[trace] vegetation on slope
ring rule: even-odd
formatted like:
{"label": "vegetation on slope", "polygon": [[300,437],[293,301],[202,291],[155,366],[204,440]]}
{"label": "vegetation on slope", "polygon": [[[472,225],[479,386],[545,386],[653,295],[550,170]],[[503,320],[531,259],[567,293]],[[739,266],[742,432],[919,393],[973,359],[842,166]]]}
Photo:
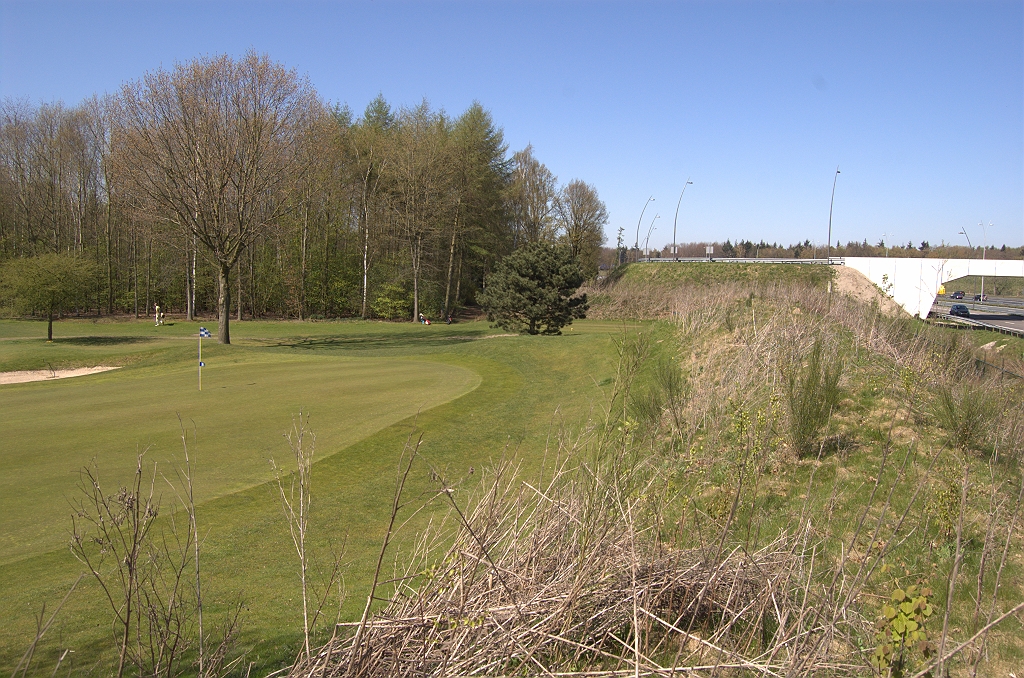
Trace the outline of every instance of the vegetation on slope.
{"label": "vegetation on slope", "polygon": [[[792,277],[765,281],[765,275],[744,281],[733,265],[722,264],[696,274],[685,265],[651,266],[642,274],[630,271],[593,298],[595,311],[671,318],[678,330],[684,396],[663,397],[664,416],[656,445],[674,455],[675,488],[685,500],[677,506],[681,541],[691,544],[695,529],[683,529],[689,515],[726,530],[751,553],[782,533],[803,532],[820,546],[818,566],[833,586],[831,605],[846,606],[874,622],[888,594],[927,581],[943,623],[930,622],[928,651],[887,658],[890,663],[902,661],[908,676],[935,658],[935,653],[973,637],[986,623],[1023,601],[1019,520],[1021,489],[1020,456],[1024,443],[1024,381],[1005,372],[977,369],[996,360],[1014,375],[1024,375],[1024,342],[990,333],[935,328],[913,318],[883,315],[876,306],[833,294],[803,267],[784,267]],[[949,667],[958,669],[991,672],[1020,661],[1020,617],[1011,617],[1001,628],[974,639]],[[807,403],[829,401],[827,379],[806,379],[822,355],[839,377],[840,398],[808,446],[810,421],[821,412],[808,412]],[[859,643],[893,650],[865,628]],[[689,282],[699,275],[719,282],[695,290]],[[809,389],[793,388],[802,378]]]}
{"label": "vegetation on slope", "polygon": [[[913,319],[887,316],[870,304],[827,292],[827,268],[784,266],[769,274],[723,265],[631,267],[591,295],[593,310],[602,316],[662,319],[649,325],[583,322],[562,338],[506,337],[430,349],[434,360],[473,366],[484,378],[477,392],[390,428],[315,464],[311,521],[317,549],[348,535],[342,624],[319,651],[302,647],[296,557],[269,487],[255,487],[202,507],[229,526],[229,536],[208,551],[214,581],[246,581],[250,589],[290,597],[252,600],[258,627],[238,645],[259,663],[297,655],[294,675],[533,675],[538,673],[657,672],[677,666],[699,676],[727,670],[803,675],[993,674],[1021,663],[1021,454],[1024,444],[1022,383],[1024,343],[996,335],[935,328]],[[308,339],[266,338],[262,349],[286,353],[328,351],[332,355],[411,355],[419,350],[357,341],[334,329]],[[981,343],[1010,371],[980,372]],[[521,444],[505,446],[510,421],[525,428]],[[255,573],[248,561],[257,551],[265,561]]]}

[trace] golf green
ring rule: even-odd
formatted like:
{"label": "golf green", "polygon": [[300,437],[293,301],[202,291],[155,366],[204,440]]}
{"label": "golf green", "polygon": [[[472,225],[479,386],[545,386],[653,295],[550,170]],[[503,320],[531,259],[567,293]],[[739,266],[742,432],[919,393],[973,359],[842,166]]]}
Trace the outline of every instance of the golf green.
{"label": "golf green", "polygon": [[[203,371],[204,391],[198,391],[197,373],[192,365],[161,366],[0,387],[4,439],[31,443],[6,446],[2,457],[7,471],[0,479],[0,512],[5,526],[0,537],[0,564],[57,548],[67,540],[66,525],[80,468],[95,462],[101,474],[116,483],[125,481],[134,469],[138,452],[146,451],[147,462],[162,464],[172,473],[172,461],[183,461],[181,433],[185,426],[196,471],[196,499],[200,503],[271,479],[270,457],[285,458],[289,452],[280,435],[287,431],[291,416],[308,412],[321,456],[333,453],[386,426],[465,393],[479,384],[479,376],[464,368],[425,361],[343,357],[262,355],[248,355],[220,366],[212,359]],[[268,426],[276,426],[278,435],[269,434]]]}
{"label": "golf green", "polygon": [[[329,632],[329,620],[359,618],[386,529],[399,459],[408,440],[421,440],[420,457],[407,483],[402,525],[387,559],[400,559],[418,531],[445,506],[417,507],[436,493],[438,476],[460,488],[454,496],[462,502],[475,485],[476,471],[501,456],[514,455],[531,474],[551,452],[560,431],[601,413],[615,370],[617,337],[637,329],[619,322],[580,322],[560,337],[505,336],[481,322],[434,326],[365,322],[247,322],[233,326],[233,346],[204,345],[203,391],[197,391],[195,322],[155,328],[144,322],[69,322],[56,324],[54,344],[39,340],[40,323],[0,322],[0,367],[6,370],[105,364],[123,368],[85,377],[0,386],[0,463],[5,464],[0,487],[0,611],[5,623],[0,643],[0,670],[12,669],[30,642],[42,604],[51,609],[83,569],[67,550],[71,509],[81,468],[94,462],[107,493],[129,480],[139,453],[170,475],[182,457],[180,417],[187,432],[198,494],[207,613],[217,620],[240,598],[245,604],[238,647],[258,675],[290,663],[301,639],[301,599],[294,551],[268,461],[272,455],[282,466],[294,465],[284,435],[301,409],[316,435],[310,542],[321,566],[331,553],[342,554],[344,600],[332,602],[317,634]],[[37,655],[40,666],[51,666],[61,648],[73,649],[74,667],[103,675],[112,657],[111,610],[96,582],[86,578],[68,602]],[[172,504],[172,489],[163,483],[163,504]]]}

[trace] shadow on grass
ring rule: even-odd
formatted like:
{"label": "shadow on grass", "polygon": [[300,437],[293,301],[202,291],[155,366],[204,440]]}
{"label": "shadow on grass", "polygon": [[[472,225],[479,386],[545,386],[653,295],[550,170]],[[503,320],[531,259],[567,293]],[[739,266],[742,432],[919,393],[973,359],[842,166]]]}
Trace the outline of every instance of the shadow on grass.
{"label": "shadow on grass", "polygon": [[259,339],[258,342],[267,347],[279,347],[314,350],[319,349],[342,349],[365,350],[436,347],[471,342],[485,337],[485,334],[475,335],[436,336],[432,337],[384,335],[318,337],[270,339]]}
{"label": "shadow on grass", "polygon": [[89,346],[97,346],[120,345],[138,343],[143,343],[153,341],[153,337],[137,336],[90,336],[84,337],[56,338],[53,343],[62,344]]}

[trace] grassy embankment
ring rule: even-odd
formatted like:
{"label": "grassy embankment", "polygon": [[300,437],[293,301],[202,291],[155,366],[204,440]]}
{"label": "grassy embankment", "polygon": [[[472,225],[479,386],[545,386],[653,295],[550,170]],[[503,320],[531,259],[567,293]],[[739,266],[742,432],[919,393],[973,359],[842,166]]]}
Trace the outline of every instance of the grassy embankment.
{"label": "grassy embankment", "polygon": [[[1024,297],[1024,278],[1018,277],[997,277],[989,276],[984,279],[986,295],[1008,297]],[[981,276],[965,276],[945,283],[946,293],[950,294],[956,290],[963,290],[968,295],[973,295],[981,292]]]}
{"label": "grassy embankment", "polygon": [[[921,580],[930,583],[936,614],[927,624],[930,641],[951,648],[1024,599],[1024,567],[1019,530],[1021,444],[1024,434],[1020,384],[976,376],[972,357],[985,345],[1019,373],[1024,343],[997,334],[934,328],[912,319],[887,317],[869,304],[825,294],[826,268],[806,266],[671,264],[626,267],[608,284],[592,290],[592,316],[616,320],[582,322],[568,337],[482,339],[483,325],[428,328],[368,323],[255,323],[236,326],[246,337],[216,357],[238,356],[238,369],[313,361],[303,383],[312,385],[336,362],[378,360],[381,368],[400,360],[474,372],[480,380],[474,391],[419,414],[415,428],[425,433],[424,453],[446,478],[473,480],[469,473],[501,455],[509,440],[529,469],[538,467],[547,436],[563,421],[571,431],[598,413],[616,376],[616,344],[622,318],[659,321],[620,344],[620,359],[637,367],[609,431],[631,454],[642,452],[665,482],[655,501],[659,543],[705,554],[735,549],[750,553],[788,534],[801,589],[813,597],[814,617],[839,634],[824,648],[832,659],[869,670],[867,657],[877,642],[872,624],[892,592]],[[239,589],[250,602],[243,642],[260,668],[275,666],[295,653],[300,626],[295,561],[273,489],[264,482],[203,503],[199,519],[212,527],[204,563],[221,610]],[[351,425],[372,431],[377,424],[351,418],[351,405],[338,404],[331,419],[311,408],[319,439],[336,437],[315,468],[314,524],[336,539],[347,534],[345,619],[357,618],[383,532],[398,453],[413,426],[408,418],[378,430],[347,447],[340,431]],[[125,371],[85,378],[80,384],[127,383],[132,371],[189,375],[195,364],[190,341],[160,339],[144,350],[134,344],[30,347],[6,369],[28,366],[46,349],[67,350],[67,362],[106,360],[133,345],[140,354]],[[76,570],[67,553],[58,549],[5,564],[0,574],[15,585],[0,603],[13,612],[23,642],[40,601],[55,599]],[[808,384],[808,357],[818,345],[827,369],[838,370],[840,395],[825,425],[797,444],[791,396]],[[79,667],[109,658],[110,632],[94,592],[84,591],[67,609],[64,645],[77,648]],[[1020,619],[1012,617],[963,651],[948,665],[955,675],[977,665],[982,675],[1019,665],[1022,655]],[[301,399],[253,418],[253,440],[277,439]],[[174,454],[176,396],[167,395],[162,448]],[[226,449],[214,450],[200,427],[200,477]],[[52,381],[36,388],[62,386],[62,400],[84,408],[91,398]],[[406,495],[420,498],[434,487],[423,468]],[[105,336],[144,335],[143,331],[112,324]],[[434,372],[424,376],[427,392],[451,376]],[[20,645],[12,640],[3,649],[4,664],[13,661]],[[39,454],[38,425],[35,438],[23,432],[22,444]],[[146,421],[125,424],[145,443]],[[259,398],[238,401],[242,408],[269,407]],[[922,666],[926,658],[912,650],[907,666]],[[353,378],[360,395],[373,383]],[[337,397],[326,387],[319,398]],[[135,448],[118,453],[131,460]],[[173,327],[183,336],[195,329]]]}
{"label": "grassy embankment", "polygon": [[[449,326],[352,322],[322,323],[259,322],[233,324],[233,346],[204,342],[203,393],[196,391],[195,336],[199,324],[178,322],[157,329],[146,322],[58,322],[53,345],[38,339],[41,323],[0,322],[0,371],[119,363],[123,369],[87,377],[1,387],[4,476],[0,505],[4,531],[0,543],[0,608],[5,619],[0,665],[12,667],[30,640],[41,604],[53,604],[82,569],[66,548],[78,469],[94,461],[108,492],[128,480],[139,451],[169,474],[182,459],[178,413],[192,437],[201,534],[205,535],[204,584],[207,589],[207,618],[223,613],[239,595],[246,604],[240,643],[260,671],[293,659],[302,630],[296,559],[268,464],[270,455],[285,464],[290,451],[282,437],[301,408],[317,436],[310,538],[321,552],[344,545],[345,602],[339,614],[350,619],[359,615],[381,541],[394,487],[396,461],[410,432],[423,433],[422,457],[455,479],[465,476],[510,448],[532,466],[540,462],[547,435],[564,421],[582,420],[601,399],[612,368],[614,336],[622,331],[621,323],[583,322],[560,338],[499,337],[482,322]],[[58,646],[74,648],[74,665],[104,673],[112,658],[111,614],[93,583],[85,580],[47,636],[61,641],[45,647],[41,662],[52,661]],[[420,465],[409,480],[414,497],[433,489],[428,471]],[[402,534],[410,538],[418,521]]]}
{"label": "grassy embankment", "polygon": [[[668,264],[626,268],[617,279],[591,291],[598,301],[593,315],[671,319],[677,327],[678,359],[685,385],[675,407],[665,398],[657,436],[683,501],[674,506],[680,545],[707,543],[695,537],[704,521],[705,535],[724,530],[750,553],[782,533],[806,533],[818,550],[823,590],[835,595],[827,602],[864,616],[858,643],[868,651],[877,643],[871,625],[891,592],[926,580],[940,616],[929,623],[929,637],[937,644],[946,634],[946,649],[973,636],[990,620],[1024,600],[1024,556],[1020,535],[1021,455],[1024,450],[1024,380],[978,375],[974,358],[1000,358],[1012,371],[1024,376],[1024,341],[989,332],[937,328],[908,317],[888,317],[871,304],[826,294],[820,267]],[[839,370],[840,399],[806,450],[796,449],[790,394],[808,380],[808,362],[816,344],[822,347],[825,364]],[[948,666],[955,673],[975,668],[988,675],[1019,665],[1024,657],[1022,619],[1018,613],[985,635],[986,649],[974,642]],[[907,667],[924,666],[924,656],[910,653]]]}

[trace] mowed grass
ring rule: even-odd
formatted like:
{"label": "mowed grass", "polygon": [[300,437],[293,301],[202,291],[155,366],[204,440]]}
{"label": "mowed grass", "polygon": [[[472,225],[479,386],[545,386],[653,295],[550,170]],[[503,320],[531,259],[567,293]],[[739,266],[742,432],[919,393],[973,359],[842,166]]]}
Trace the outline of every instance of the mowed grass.
{"label": "mowed grass", "polygon": [[148,461],[166,465],[182,459],[181,424],[196,441],[191,452],[199,469],[195,486],[197,501],[203,502],[271,479],[270,456],[283,457],[281,435],[292,415],[304,410],[311,413],[323,451],[339,450],[384,427],[470,391],[479,384],[479,376],[466,368],[426,361],[268,354],[247,350],[228,356],[229,350],[211,344],[205,353],[204,391],[197,391],[197,374],[192,364],[171,364],[62,380],[2,386],[5,474],[0,480],[0,511],[5,525],[0,542],[0,564],[60,547],[66,539],[64,525],[77,480],[76,470],[92,463],[111,481],[122,481],[135,469],[137,454],[145,450]]}
{"label": "mowed grass", "polygon": [[[195,323],[152,328],[145,322],[99,323],[76,321],[57,324],[53,345],[30,337],[40,323],[0,322],[0,366],[27,370],[39,356],[65,364],[125,364],[124,369],[93,376],[0,388],[1,458],[5,465],[0,511],[0,606],[5,632],[0,638],[0,668],[12,668],[30,640],[40,605],[57,601],[81,570],[66,547],[78,470],[94,458],[108,491],[127,479],[139,450],[170,471],[169,460],[181,459],[179,412],[189,429],[190,449],[198,458],[199,526],[205,536],[204,579],[209,616],[225,612],[239,596],[246,604],[240,641],[259,671],[287,663],[295,654],[301,633],[301,607],[295,557],[267,461],[271,454],[283,463],[290,454],[283,437],[300,408],[310,414],[317,441],[311,540],[320,553],[344,549],[346,599],[339,610],[343,618],[357,618],[364,603],[390,509],[397,462],[409,435],[422,436],[422,458],[409,482],[407,497],[428,497],[437,487],[432,474],[472,487],[475,471],[502,454],[517,454],[530,469],[540,465],[548,436],[566,422],[576,424],[604,402],[602,386],[614,372],[615,338],[623,332],[623,323],[581,322],[561,337],[498,336],[482,322],[449,326],[352,322],[324,323],[240,323],[232,326],[233,345],[225,348],[206,341],[203,393],[195,391]],[[50,636],[74,650],[75,667],[102,675],[112,656],[111,615],[95,585],[86,580],[70,601]],[[423,512],[397,540],[400,549],[437,509]],[[53,656],[57,645],[48,645],[43,661]]]}

